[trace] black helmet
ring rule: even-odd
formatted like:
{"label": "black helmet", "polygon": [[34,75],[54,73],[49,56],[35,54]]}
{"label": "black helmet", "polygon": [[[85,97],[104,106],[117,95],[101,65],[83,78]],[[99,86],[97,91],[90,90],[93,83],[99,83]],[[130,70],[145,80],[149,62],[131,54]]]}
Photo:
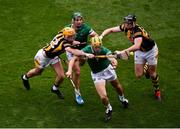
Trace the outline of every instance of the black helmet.
{"label": "black helmet", "polygon": [[129,23],[135,22],[136,20],[136,16],[134,14],[130,14],[124,17],[124,22]]}

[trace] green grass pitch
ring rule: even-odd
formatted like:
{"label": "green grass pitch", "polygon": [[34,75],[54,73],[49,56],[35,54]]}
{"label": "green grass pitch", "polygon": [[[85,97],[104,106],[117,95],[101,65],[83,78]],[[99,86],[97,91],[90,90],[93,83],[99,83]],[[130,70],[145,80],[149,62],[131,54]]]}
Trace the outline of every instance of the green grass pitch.
{"label": "green grass pitch", "polygon": [[[26,128],[30,127],[37,128],[121,128],[138,128],[153,127],[176,128],[180,127],[180,98],[180,38],[179,34],[180,30],[179,24],[180,18],[180,4],[179,0],[97,0],[7,0],[0,0],[0,128]],[[158,45],[160,53],[159,55],[158,70],[160,78],[160,87],[162,91],[163,101],[160,103],[155,100],[153,96],[153,89],[150,81],[145,79],[144,77],[140,80],[136,80],[134,73],[134,68],[133,57],[128,61],[120,61],[117,70],[118,77],[123,85],[127,98],[129,99],[130,105],[127,110],[123,109],[117,97],[115,90],[108,84],[107,91],[113,110],[113,118],[107,123],[103,122],[104,110],[105,110],[96,92],[90,76],[90,71],[86,63],[82,68],[81,81],[81,92],[86,104],[79,106],[75,103],[73,88],[69,80],[65,79],[60,89],[65,94],[65,100],[59,100],[55,95],[50,92],[50,89],[55,77],[54,71],[50,67],[46,69],[42,75],[34,78],[30,79],[31,87],[31,91],[26,91],[23,87],[19,76],[34,66],[33,61],[34,56],[39,49],[52,40],[53,36],[65,25],[71,23],[71,16],[74,11],[79,11],[83,13],[87,23],[93,27],[96,32],[100,34],[106,28],[119,25],[122,21],[122,18],[129,13],[135,13],[139,24],[143,26],[151,35]],[[123,33],[116,33],[108,36],[103,39],[103,45],[112,50],[123,49],[131,45]],[[65,54],[61,55],[65,58]]]}

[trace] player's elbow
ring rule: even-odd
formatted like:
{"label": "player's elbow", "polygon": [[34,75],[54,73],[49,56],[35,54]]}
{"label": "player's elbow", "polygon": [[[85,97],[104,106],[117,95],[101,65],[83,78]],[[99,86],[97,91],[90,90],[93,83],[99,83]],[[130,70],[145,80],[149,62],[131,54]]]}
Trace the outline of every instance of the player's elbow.
{"label": "player's elbow", "polygon": [[135,50],[140,50],[140,46],[138,44],[136,47],[135,45]]}
{"label": "player's elbow", "polygon": [[135,43],[133,47],[134,51],[139,50],[141,46],[141,43]]}

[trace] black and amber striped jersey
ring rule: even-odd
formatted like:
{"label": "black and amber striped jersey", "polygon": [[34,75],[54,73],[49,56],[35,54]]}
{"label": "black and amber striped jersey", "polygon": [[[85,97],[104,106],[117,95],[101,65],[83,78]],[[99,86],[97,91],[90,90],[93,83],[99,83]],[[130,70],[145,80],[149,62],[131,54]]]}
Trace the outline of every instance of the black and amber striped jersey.
{"label": "black and amber striped jersey", "polygon": [[152,49],[152,48],[155,44],[154,40],[151,39],[149,34],[145,31],[143,27],[142,27],[137,24],[136,23],[135,27],[132,28],[134,29],[129,30],[131,29],[125,29],[124,24],[121,24],[119,27],[121,31],[124,31],[127,36],[128,39],[133,43],[134,43],[134,39],[138,37],[142,37],[142,41],[140,49],[142,51],[148,51]]}
{"label": "black and amber striped jersey", "polygon": [[53,39],[51,42],[44,47],[43,48],[44,52],[45,50],[46,55],[48,58],[52,58],[56,56],[58,56],[63,53],[65,52],[65,48],[67,47],[71,47],[72,46],[71,43],[70,43],[66,40],[65,40],[63,35],[62,32],[59,32]]}

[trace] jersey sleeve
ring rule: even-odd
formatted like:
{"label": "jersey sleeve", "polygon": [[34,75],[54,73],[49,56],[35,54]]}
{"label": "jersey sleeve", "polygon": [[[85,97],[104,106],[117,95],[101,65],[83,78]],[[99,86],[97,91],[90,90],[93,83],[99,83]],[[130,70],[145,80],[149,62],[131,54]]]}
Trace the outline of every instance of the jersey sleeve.
{"label": "jersey sleeve", "polygon": [[120,24],[122,25],[119,25],[119,29],[122,31],[126,31],[125,30],[124,24]]}
{"label": "jersey sleeve", "polygon": [[87,30],[89,35],[93,32],[95,31],[91,28],[93,27],[88,26],[90,25],[85,24]]}
{"label": "jersey sleeve", "polygon": [[73,46],[69,43],[67,42],[64,42],[63,45],[64,48],[71,47]]}
{"label": "jersey sleeve", "polygon": [[82,51],[86,53],[90,53],[90,46],[89,45],[81,49]]}
{"label": "jersey sleeve", "polygon": [[134,38],[143,37],[143,35],[142,30],[138,27],[137,26],[134,30]]}
{"label": "jersey sleeve", "polygon": [[91,28],[89,32],[89,36],[90,35],[95,31]]}
{"label": "jersey sleeve", "polygon": [[111,50],[107,49],[109,48],[103,47],[102,46],[103,50],[103,51],[105,55],[112,54]]}

